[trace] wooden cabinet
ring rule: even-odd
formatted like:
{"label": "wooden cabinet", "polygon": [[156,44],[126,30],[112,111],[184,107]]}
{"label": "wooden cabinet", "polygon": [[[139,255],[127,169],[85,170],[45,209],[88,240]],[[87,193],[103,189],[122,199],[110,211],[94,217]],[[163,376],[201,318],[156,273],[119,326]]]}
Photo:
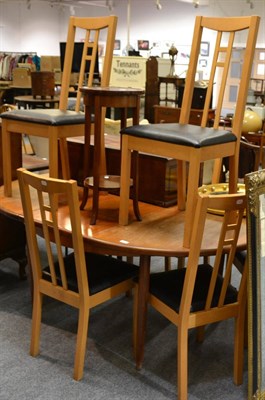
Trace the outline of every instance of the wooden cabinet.
{"label": "wooden cabinet", "polygon": [[[180,113],[181,109],[176,107],[172,107],[160,106],[156,105],[155,107],[154,105],[154,122],[157,123],[169,123],[178,122],[179,120]],[[189,123],[195,125],[200,125],[201,123],[202,118],[203,110],[199,109],[192,109],[190,114],[190,118]],[[214,113],[215,113],[214,109],[210,109],[208,115],[209,124],[214,117]]]}

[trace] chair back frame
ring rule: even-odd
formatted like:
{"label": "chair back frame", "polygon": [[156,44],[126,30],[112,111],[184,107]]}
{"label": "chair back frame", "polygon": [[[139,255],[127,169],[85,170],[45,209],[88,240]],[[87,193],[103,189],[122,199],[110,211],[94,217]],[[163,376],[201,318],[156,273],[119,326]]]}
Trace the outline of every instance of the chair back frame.
{"label": "chair back frame", "polygon": [[[223,308],[226,292],[231,279],[233,263],[237,249],[237,244],[242,221],[246,207],[246,196],[243,194],[229,194],[220,196],[212,195],[198,195],[198,199],[191,238],[190,251],[187,264],[187,270],[180,309],[180,321],[189,321],[190,310],[197,271],[199,257],[207,217],[207,212],[209,209],[216,210],[222,210],[224,214],[219,237],[218,245],[213,265],[213,272],[211,278],[204,310],[201,312],[202,316],[206,323],[208,312],[212,312],[211,307],[218,274],[223,261],[224,253],[226,256],[225,266],[222,267],[223,273],[223,281],[217,308]],[[242,297],[247,274],[244,272],[245,276],[241,281],[241,286],[238,294]],[[199,317],[196,323],[199,324]],[[228,304],[227,308],[231,307]]]}
{"label": "chair back frame", "polygon": [[[231,167],[229,179],[231,191],[235,191],[236,184],[238,176],[238,171],[240,140],[241,135],[246,102],[255,48],[254,44],[256,43],[258,33],[260,16],[232,17],[226,18],[224,23],[224,18],[196,16],[193,37],[190,59],[184,91],[180,116],[179,120],[180,124],[188,124],[198,62],[202,37],[205,30],[216,31],[216,38],[208,87],[206,94],[205,102],[201,124],[202,127],[206,127],[208,122],[208,117],[217,69],[221,77],[220,86],[215,113],[213,128],[218,130],[220,120],[229,70],[231,62],[231,58],[237,32],[247,31],[246,45],[235,107],[232,130],[237,139],[235,147],[235,152],[234,159],[230,158]],[[220,178],[222,165],[222,158],[215,159],[212,178],[212,183],[218,183]],[[225,40],[228,33],[228,41]]]}
{"label": "chair back frame", "polygon": [[[105,31],[106,33],[107,40],[105,48],[104,63],[101,78],[101,86],[108,86],[110,78],[112,60],[114,48],[117,20],[117,16],[97,17],[86,18],[84,17],[77,17],[71,16],[69,22],[66,48],[62,81],[61,94],[59,106],[59,109],[63,111],[67,109],[68,97],[74,48],[75,35],[78,28],[86,31],[78,84],[78,88],[83,86],[86,62],[90,61],[87,86],[92,87],[96,60],[96,54],[98,51],[99,41],[101,37],[101,31]],[[79,112],[81,97],[81,93],[78,89],[75,111]],[[88,49],[92,49],[91,55],[88,55]]]}
{"label": "chair back frame", "polygon": [[[77,187],[77,182],[72,180],[68,181],[49,178],[49,179],[42,178],[31,173],[22,168],[17,170],[26,228],[28,248],[32,265],[35,265],[32,269],[34,288],[34,292],[40,292],[54,298],[74,307],[79,307],[81,298],[83,303],[89,295],[89,289],[87,276],[81,225]],[[78,285],[78,293],[69,290],[66,275],[66,268],[62,248],[61,238],[58,225],[58,196],[63,194],[66,196],[68,207],[69,205],[69,229],[71,230],[72,244],[75,260],[77,281]],[[42,266],[37,238],[37,231],[34,219],[34,207],[31,194],[32,189],[37,192],[38,206],[41,218],[41,227],[45,241],[51,282],[43,279]],[[60,272],[60,279],[58,282],[55,266],[57,260]],[[52,251],[51,243],[54,243],[56,247],[56,252]]]}
{"label": "chair back frame", "polygon": [[[195,22],[193,38],[191,50],[190,61],[186,78],[180,118],[180,123],[186,124],[189,120],[193,91],[200,52],[200,48],[202,36],[205,29],[211,30],[217,32],[212,63],[201,125],[204,128],[207,124],[208,115],[217,69],[222,69],[221,80],[216,109],[213,128],[218,129],[226,85],[236,33],[244,30],[248,31],[244,59],[242,67],[236,105],[233,124],[233,131],[239,140],[241,134],[246,101],[251,73],[252,64],[255,48],[252,43],[256,43],[260,17],[256,16],[238,17],[234,17],[226,18],[224,23],[223,18],[197,16]],[[228,42],[224,44],[222,40],[224,39],[227,32],[229,35]],[[224,59],[220,59],[221,55]]]}

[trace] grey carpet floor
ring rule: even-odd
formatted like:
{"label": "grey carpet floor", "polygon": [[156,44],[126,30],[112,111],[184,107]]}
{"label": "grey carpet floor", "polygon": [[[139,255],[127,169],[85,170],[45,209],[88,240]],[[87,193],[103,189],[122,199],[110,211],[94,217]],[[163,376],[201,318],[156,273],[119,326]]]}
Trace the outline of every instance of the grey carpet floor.
{"label": "grey carpet floor", "polygon": [[[31,300],[28,281],[19,281],[17,264],[9,259],[0,262],[0,400],[119,400],[157,400],[176,399],[176,345],[177,329],[154,310],[149,308],[144,364],[141,371],[136,371],[132,354],[132,299],[122,296],[107,304],[98,307],[91,311],[84,376],[81,382],[75,382],[72,377],[77,323],[77,311],[71,308],[50,300],[45,301],[41,334],[41,351],[39,356],[34,358],[29,355],[31,320]],[[244,383],[238,387],[233,384],[233,321],[228,321],[211,326],[207,329],[205,341],[199,345],[195,339],[195,332],[191,330],[189,338],[189,400],[247,400],[247,354],[245,354]],[[151,264],[158,268],[162,267],[163,259],[153,259]]]}

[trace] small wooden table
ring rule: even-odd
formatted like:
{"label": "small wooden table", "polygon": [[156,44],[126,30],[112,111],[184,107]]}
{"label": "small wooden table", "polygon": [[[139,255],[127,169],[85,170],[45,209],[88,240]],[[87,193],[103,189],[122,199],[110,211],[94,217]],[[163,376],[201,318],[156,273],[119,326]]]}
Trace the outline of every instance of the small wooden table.
{"label": "small wooden table", "polygon": [[17,104],[18,108],[25,108],[25,109],[29,108],[33,109],[38,108],[54,108],[58,107],[59,102],[60,98],[58,96],[52,97],[46,97],[44,98],[40,96],[34,97],[30,95],[27,95],[23,96],[16,96],[14,99],[15,103]]}
{"label": "small wooden table", "polygon": [[[95,224],[97,219],[99,198],[99,190],[116,189],[120,187],[119,177],[106,175],[105,147],[104,140],[104,126],[105,112],[107,107],[118,108],[121,110],[121,129],[126,126],[128,108],[132,108],[133,112],[133,125],[139,124],[140,104],[140,97],[144,94],[144,90],[140,89],[115,87],[98,87],[84,87],[80,89],[83,94],[84,98],[86,124],[85,133],[84,162],[84,186],[83,200],[81,206],[81,210],[85,207],[88,196],[88,188],[93,186],[93,196],[92,213],[90,223]],[[93,174],[93,178],[86,178],[89,174],[89,170],[91,118],[94,112],[94,151]],[[138,219],[140,219],[140,214],[138,208],[137,201],[134,201],[135,213]],[[138,187],[134,181],[136,192]],[[134,197],[138,195],[136,193]]]}

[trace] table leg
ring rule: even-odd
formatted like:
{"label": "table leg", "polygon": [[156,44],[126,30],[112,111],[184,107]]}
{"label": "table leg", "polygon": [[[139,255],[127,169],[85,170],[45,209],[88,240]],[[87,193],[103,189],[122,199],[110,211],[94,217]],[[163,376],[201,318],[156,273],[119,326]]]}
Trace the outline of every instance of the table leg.
{"label": "table leg", "polygon": [[139,154],[137,151],[133,151],[132,155],[133,169],[133,205],[134,213],[138,221],[142,221],[142,218],[140,213],[139,204],[139,200],[138,202],[139,196]]}
{"label": "table leg", "polygon": [[[52,126],[48,126],[49,134],[49,173],[50,177],[54,178],[58,178],[58,139],[57,135],[54,134],[54,130]],[[63,171],[64,173],[67,171]]]}
{"label": "table leg", "polygon": [[[132,157],[133,167],[133,205],[134,213],[138,221],[142,221],[142,220],[139,208],[139,154],[137,151],[133,151]],[[133,109],[133,122],[134,126],[139,124],[140,106],[140,96],[138,96],[137,99],[136,105]]]}
{"label": "table leg", "polygon": [[[91,127],[91,115],[92,109],[88,106],[86,106],[85,113],[85,121],[84,142],[84,151],[83,172],[83,179],[90,176],[89,175],[89,171],[90,153],[90,149]],[[83,210],[87,202],[89,193],[89,188],[88,186],[84,186],[83,191],[82,201],[80,205],[80,209]]]}
{"label": "table leg", "polygon": [[128,135],[123,135],[122,140],[121,159],[121,163],[120,198],[119,221],[119,225],[128,225],[129,202],[130,182],[131,160],[131,152],[128,146]]}
{"label": "table leg", "polygon": [[142,255],[140,258],[139,283],[138,284],[138,298],[136,303],[138,308],[135,311],[136,314],[134,318],[134,331],[135,335],[134,342],[134,351],[136,364],[136,368],[139,370],[142,366],[144,355],[144,346],[146,329],[147,309],[147,303],[149,292],[150,266],[151,257],[147,255]]}
{"label": "table leg", "polygon": [[102,120],[102,109],[99,98],[95,97],[94,105],[95,107],[94,140],[94,150],[93,173],[93,194],[92,209],[90,221],[90,225],[95,225],[98,213],[99,194],[99,190],[100,176],[102,169],[102,152],[101,148],[102,140],[104,140],[104,136]]}

